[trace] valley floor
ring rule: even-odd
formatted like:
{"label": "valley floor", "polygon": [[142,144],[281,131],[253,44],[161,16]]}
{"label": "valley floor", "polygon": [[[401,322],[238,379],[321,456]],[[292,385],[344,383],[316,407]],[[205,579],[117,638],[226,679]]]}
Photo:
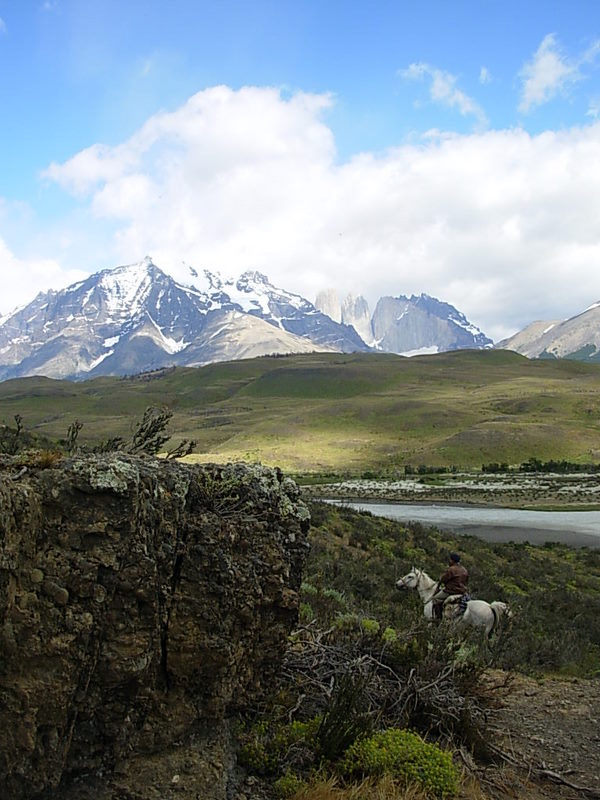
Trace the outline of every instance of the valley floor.
{"label": "valley floor", "polygon": [[554,474],[508,473],[493,475],[474,473],[456,473],[452,474],[416,476],[399,480],[353,479],[310,484],[302,487],[306,497],[335,499],[356,502],[363,500],[410,503],[452,503],[464,505],[489,505],[508,508],[572,510],[600,510],[600,475],[592,473]]}

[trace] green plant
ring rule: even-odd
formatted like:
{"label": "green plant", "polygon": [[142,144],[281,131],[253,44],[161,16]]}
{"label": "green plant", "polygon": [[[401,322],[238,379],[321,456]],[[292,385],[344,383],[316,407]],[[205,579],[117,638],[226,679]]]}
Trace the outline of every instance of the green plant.
{"label": "green plant", "polygon": [[380,624],[377,620],[369,618],[363,618],[361,621],[361,626],[363,630],[366,635],[374,636],[378,634],[380,630]]}
{"label": "green plant", "polygon": [[391,728],[366,738],[358,739],[348,749],[340,765],[341,772],[348,776],[374,776],[388,774],[402,779],[408,783],[416,782],[439,799],[456,795],[459,787],[459,772],[453,763],[451,754],[424,740],[413,732],[396,728]]}
{"label": "green plant", "polygon": [[317,739],[320,753],[328,760],[335,760],[345,751],[348,746],[358,738],[371,731],[373,726],[373,716],[367,713],[367,705],[365,701],[365,690],[369,682],[369,675],[359,671],[355,674],[348,671],[336,680],[334,693],[317,731]]}
{"label": "green plant", "polygon": [[288,771],[274,782],[274,789],[277,796],[281,798],[291,798],[306,787],[306,783],[295,773],[291,771]]}
{"label": "green plant", "polygon": [[390,627],[386,627],[382,634],[382,640],[387,644],[395,644],[398,640],[398,636],[396,630]]}
{"label": "green plant", "polygon": [[291,760],[296,767],[306,762],[311,763],[314,759],[317,746],[316,736],[321,722],[321,717],[316,717],[305,722],[296,720],[288,723],[278,723],[271,720],[262,720],[254,724],[245,734],[241,734],[242,746],[240,752],[240,761],[254,772],[267,776],[275,776],[285,772]]}
{"label": "green plant", "polygon": [[300,622],[307,624],[314,618],[314,611],[310,603],[301,602],[299,608],[299,618]]}

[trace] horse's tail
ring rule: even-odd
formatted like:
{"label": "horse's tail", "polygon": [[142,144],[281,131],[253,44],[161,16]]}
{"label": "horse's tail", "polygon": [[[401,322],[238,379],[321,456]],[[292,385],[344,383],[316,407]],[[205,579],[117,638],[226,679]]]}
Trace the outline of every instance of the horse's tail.
{"label": "horse's tail", "polygon": [[497,610],[493,604],[490,604],[490,607],[493,614],[493,622],[491,627],[487,634],[488,641],[492,636],[499,624],[500,616]]}

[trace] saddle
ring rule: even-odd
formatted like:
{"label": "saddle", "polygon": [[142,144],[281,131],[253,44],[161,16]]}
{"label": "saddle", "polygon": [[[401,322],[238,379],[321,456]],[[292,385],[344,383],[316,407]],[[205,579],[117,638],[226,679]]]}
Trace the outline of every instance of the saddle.
{"label": "saddle", "polygon": [[468,594],[461,595],[462,594],[451,595],[443,601],[443,614],[454,618],[457,617],[462,616],[466,610],[468,602],[471,600],[471,596]]}

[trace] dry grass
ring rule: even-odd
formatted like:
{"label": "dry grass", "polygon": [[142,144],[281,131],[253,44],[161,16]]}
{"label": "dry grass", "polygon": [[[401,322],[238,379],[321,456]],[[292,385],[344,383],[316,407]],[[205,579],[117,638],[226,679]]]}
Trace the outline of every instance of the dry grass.
{"label": "dry grass", "polygon": [[[415,786],[407,786],[387,776],[377,779],[367,779],[361,782],[344,786],[334,777],[317,781],[295,794],[291,800],[431,800],[431,796]],[[476,781],[472,778],[465,778],[460,789],[460,800],[487,800]]]}

